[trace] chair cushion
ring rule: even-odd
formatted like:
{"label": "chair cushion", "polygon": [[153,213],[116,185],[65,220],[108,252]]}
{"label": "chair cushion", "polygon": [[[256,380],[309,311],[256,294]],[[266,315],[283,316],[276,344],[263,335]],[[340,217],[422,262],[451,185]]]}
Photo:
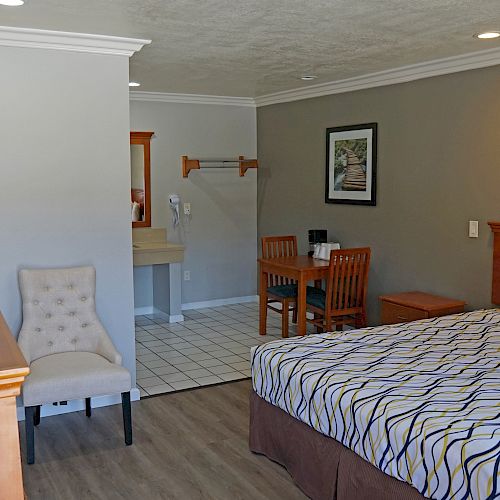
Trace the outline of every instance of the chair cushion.
{"label": "chair cushion", "polygon": [[30,372],[22,388],[24,406],[32,406],[61,401],[66,401],[94,396],[109,395],[131,391],[131,377],[129,371],[121,366],[110,362],[100,355],[88,352],[66,352],[45,356],[37,359],[30,364]]}
{"label": "chair cushion", "polygon": [[297,284],[289,284],[287,285],[280,285],[269,287],[267,289],[267,293],[280,297],[285,298],[293,298],[297,296]]}
{"label": "chair cushion", "polygon": [[324,310],[326,302],[326,292],[319,288],[308,286],[307,289],[307,295],[306,302],[310,305]]}

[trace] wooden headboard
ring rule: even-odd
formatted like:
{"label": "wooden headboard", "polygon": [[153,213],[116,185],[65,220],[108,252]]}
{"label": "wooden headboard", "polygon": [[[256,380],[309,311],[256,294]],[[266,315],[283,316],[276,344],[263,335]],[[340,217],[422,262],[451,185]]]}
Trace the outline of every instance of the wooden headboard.
{"label": "wooden headboard", "polygon": [[500,222],[488,222],[494,236],[493,251],[493,261],[492,284],[492,303],[500,305]]}

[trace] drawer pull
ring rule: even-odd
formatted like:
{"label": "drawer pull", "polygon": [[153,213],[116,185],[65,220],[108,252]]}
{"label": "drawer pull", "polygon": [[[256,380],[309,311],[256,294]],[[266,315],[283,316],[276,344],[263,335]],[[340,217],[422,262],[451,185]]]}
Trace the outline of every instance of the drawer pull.
{"label": "drawer pull", "polygon": [[408,320],[408,318],[403,316],[397,316],[397,320],[398,319],[406,321]]}

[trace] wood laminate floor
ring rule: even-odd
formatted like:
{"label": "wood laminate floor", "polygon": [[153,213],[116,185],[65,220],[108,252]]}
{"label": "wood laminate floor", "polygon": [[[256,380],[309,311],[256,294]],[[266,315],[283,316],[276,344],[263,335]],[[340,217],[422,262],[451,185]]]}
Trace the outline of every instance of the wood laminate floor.
{"label": "wood laminate floor", "polygon": [[[36,448],[36,464],[29,466],[23,464],[25,488],[29,500],[114,499],[180,499],[184,500],[199,499],[285,499],[290,500],[306,498],[294,484],[285,469],[262,456],[252,454],[248,448],[248,431],[250,380],[214,386],[149,398],[133,403],[134,444],[128,448],[124,444],[120,406],[94,409],[90,420],[81,412],[43,418],[39,427],[35,430]],[[24,425],[20,425],[21,439],[24,461]]]}

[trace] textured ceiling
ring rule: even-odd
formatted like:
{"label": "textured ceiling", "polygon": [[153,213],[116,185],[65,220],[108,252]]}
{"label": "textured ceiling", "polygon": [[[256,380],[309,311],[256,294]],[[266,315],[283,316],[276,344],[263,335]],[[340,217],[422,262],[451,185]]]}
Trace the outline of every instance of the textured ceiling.
{"label": "textured ceiling", "polygon": [[297,77],[306,74],[315,74],[319,77],[313,84],[342,79],[415,63],[500,46],[500,40],[480,41],[472,38],[472,33],[500,28],[500,0],[182,0],[27,0],[20,8],[0,7],[0,25],[145,38],[154,41],[131,59],[131,78],[143,82],[139,90],[152,91],[253,97],[279,91],[308,86]]}

